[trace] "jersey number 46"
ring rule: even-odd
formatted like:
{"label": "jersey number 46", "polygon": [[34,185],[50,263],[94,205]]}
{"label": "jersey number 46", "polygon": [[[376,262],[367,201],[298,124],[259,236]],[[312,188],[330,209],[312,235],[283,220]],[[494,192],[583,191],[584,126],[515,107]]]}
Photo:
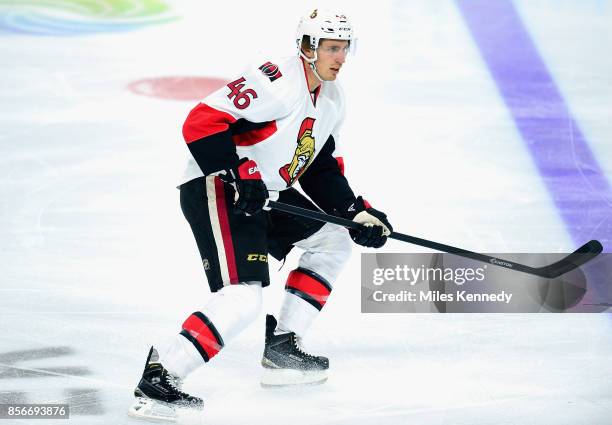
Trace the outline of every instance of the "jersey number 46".
{"label": "jersey number 46", "polygon": [[244,86],[245,78],[241,76],[240,78],[231,82],[226,86],[232,90],[228,95],[229,100],[233,98],[234,106],[238,109],[245,109],[250,105],[251,99],[256,99],[258,96],[254,89],[247,89],[243,90]]}

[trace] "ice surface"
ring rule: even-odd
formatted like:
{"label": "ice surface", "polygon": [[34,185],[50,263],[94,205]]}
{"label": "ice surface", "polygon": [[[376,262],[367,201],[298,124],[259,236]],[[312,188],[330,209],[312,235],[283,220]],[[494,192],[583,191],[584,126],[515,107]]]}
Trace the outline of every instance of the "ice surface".
{"label": "ice surface", "polygon": [[[181,214],[176,186],[186,150],[179,134],[184,117],[196,101],[166,100],[134,94],[127,87],[135,81],[172,76],[231,78],[250,60],[269,51],[274,55],[291,54],[295,18],[312,6],[305,3],[216,3],[191,1],[171,2],[173,21],[125,32],[50,37],[6,32],[0,35],[0,96],[0,402],[70,402],[73,424],[135,424],[126,414],[150,344],[175,334],[186,316],[204,305],[209,293],[190,231]],[[290,390],[264,390],[259,387],[259,362],[263,344],[263,315],[213,361],[186,380],[186,390],[206,398],[205,413],[184,418],[185,423],[210,424],[512,424],[608,424],[612,400],[612,327],[608,315],[365,315],[360,312],[359,248],[355,248],[351,261],[306,342],[312,351],[330,356],[332,376],[326,385]],[[491,252],[571,251],[573,243],[452,0],[407,2],[338,2],[357,23],[360,40],[358,55],[348,61],[341,76],[350,104],[343,134],[348,177],[356,189],[388,214],[397,230],[478,251]],[[515,3],[608,178],[612,177],[611,104],[610,4],[596,1]],[[280,264],[272,261],[273,283],[265,292],[265,311],[277,313],[287,272],[297,263],[295,253],[279,273]],[[420,248],[391,241],[383,250],[390,252],[419,252]],[[18,4],[0,1],[0,10],[18,10]]]}

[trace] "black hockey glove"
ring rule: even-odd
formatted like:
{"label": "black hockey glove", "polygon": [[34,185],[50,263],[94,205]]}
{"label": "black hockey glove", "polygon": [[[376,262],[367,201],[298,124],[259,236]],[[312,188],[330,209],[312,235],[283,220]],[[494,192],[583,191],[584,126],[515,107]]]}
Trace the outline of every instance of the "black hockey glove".
{"label": "black hockey glove", "polygon": [[385,214],[371,207],[371,205],[360,196],[351,204],[343,214],[343,216],[367,227],[363,230],[359,230],[349,229],[350,235],[354,242],[365,247],[380,248],[386,243],[387,237],[393,230]]}
{"label": "black hockey glove", "polygon": [[264,207],[269,194],[255,161],[246,158],[242,158],[236,167],[228,170],[229,181],[235,189],[234,205],[238,212],[242,212],[251,215],[259,213]]}

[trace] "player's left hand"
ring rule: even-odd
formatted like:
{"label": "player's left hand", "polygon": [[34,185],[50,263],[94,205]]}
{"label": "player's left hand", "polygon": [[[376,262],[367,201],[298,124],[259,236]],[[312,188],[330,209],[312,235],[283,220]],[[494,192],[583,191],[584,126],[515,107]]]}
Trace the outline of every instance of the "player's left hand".
{"label": "player's left hand", "polygon": [[360,196],[354,202],[343,215],[348,218],[365,226],[366,229],[360,230],[349,229],[349,232],[354,242],[365,247],[380,248],[386,243],[388,234],[390,235],[393,229],[387,218],[386,214],[371,207],[372,206]]}

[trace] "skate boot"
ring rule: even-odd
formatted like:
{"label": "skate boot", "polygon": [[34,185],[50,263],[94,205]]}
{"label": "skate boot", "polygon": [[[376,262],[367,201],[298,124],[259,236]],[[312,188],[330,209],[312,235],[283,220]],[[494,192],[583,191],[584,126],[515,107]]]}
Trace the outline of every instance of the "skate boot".
{"label": "skate boot", "polygon": [[266,324],[265,347],[262,360],[264,371],[261,382],[261,387],[269,387],[324,383],[327,379],[327,373],[329,366],[328,358],[320,356],[314,356],[304,352],[300,345],[300,338],[293,332],[275,334],[277,323],[276,319],[271,315],[266,315]]}
{"label": "skate boot", "polygon": [[203,405],[203,400],[199,398],[191,396],[181,391],[182,383],[181,379],[170,374],[159,362],[159,356],[156,349],[151,347],[145,366],[142,377],[134,392],[136,400],[128,412],[129,416],[145,419],[174,422],[177,416],[176,412],[176,408],[183,408],[202,409]]}

